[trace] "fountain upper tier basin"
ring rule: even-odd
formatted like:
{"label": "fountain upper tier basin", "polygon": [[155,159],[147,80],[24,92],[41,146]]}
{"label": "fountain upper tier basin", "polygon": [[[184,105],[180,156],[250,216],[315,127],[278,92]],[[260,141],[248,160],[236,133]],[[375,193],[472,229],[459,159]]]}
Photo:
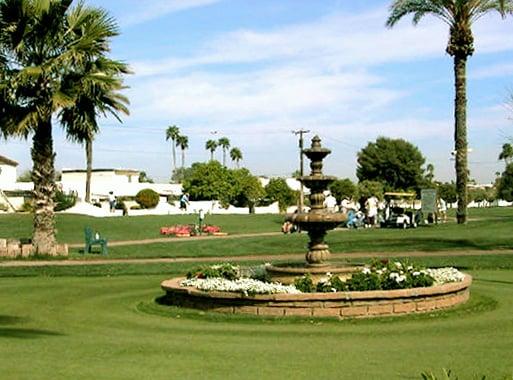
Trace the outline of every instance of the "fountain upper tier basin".
{"label": "fountain upper tier basin", "polygon": [[318,175],[313,175],[308,176],[305,176],[299,177],[299,181],[303,183],[303,185],[310,189],[314,188],[325,189],[333,182],[337,180],[337,177],[332,176]]}
{"label": "fountain upper tier basin", "polygon": [[311,211],[313,212],[306,213],[288,214],[286,219],[292,223],[300,226],[304,230],[317,229],[324,227],[324,229],[332,229],[339,225],[347,220],[347,215],[342,213],[327,213],[315,212],[316,210]]}

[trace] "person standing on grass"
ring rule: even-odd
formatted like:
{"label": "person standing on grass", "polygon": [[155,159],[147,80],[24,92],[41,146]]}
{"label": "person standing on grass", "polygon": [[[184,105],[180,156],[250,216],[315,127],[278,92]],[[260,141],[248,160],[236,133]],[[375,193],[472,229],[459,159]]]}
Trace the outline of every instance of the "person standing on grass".
{"label": "person standing on grass", "polygon": [[205,217],[205,213],[204,213],[203,209],[200,209],[198,214],[199,226],[199,233],[202,234],[203,230],[204,221]]}
{"label": "person standing on grass", "polygon": [[187,193],[183,193],[180,199],[180,210],[186,211],[189,204],[189,194]]}
{"label": "person standing on grass", "polygon": [[114,195],[113,191],[110,191],[108,195],[108,199],[110,211],[112,214],[115,210],[116,200],[116,198]]}

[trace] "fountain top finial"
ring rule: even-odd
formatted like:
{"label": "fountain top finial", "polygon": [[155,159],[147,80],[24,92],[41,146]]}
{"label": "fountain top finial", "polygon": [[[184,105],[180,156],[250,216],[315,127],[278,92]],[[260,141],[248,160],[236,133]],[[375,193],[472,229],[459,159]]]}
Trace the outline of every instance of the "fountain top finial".
{"label": "fountain top finial", "polygon": [[319,136],[317,135],[315,135],[312,139],[311,148],[321,148],[321,140]]}

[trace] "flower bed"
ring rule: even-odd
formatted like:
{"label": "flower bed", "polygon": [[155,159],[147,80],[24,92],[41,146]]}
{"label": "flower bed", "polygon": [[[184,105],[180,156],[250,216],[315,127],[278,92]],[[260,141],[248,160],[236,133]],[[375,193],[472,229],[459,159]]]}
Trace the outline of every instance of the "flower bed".
{"label": "flower bed", "polygon": [[[195,236],[200,234],[200,230],[198,225],[190,224],[186,225],[179,225],[160,227],[160,235],[173,235],[178,237]],[[201,228],[201,233],[211,235],[220,234],[222,229],[218,226],[210,225],[206,225]]]}
{"label": "flower bed", "polygon": [[375,262],[358,270],[348,280],[341,280],[338,276],[328,273],[316,285],[308,274],[298,278],[293,285],[284,286],[280,283],[269,282],[265,269],[268,264],[255,267],[243,268],[227,263],[212,265],[205,265],[195,268],[187,273],[187,280],[182,281],[184,287],[193,287],[206,291],[239,292],[245,294],[265,294],[286,293],[290,294],[324,292],[367,291],[405,289],[425,287],[463,281],[466,276],[454,268],[424,269],[405,262],[397,261],[393,262],[383,261]]}
{"label": "flower bed", "polygon": [[[351,279],[344,281],[328,274],[324,280],[304,291],[297,288],[302,286],[297,284],[287,286],[269,281],[264,265],[256,267],[244,268],[225,263],[211,266],[202,266],[189,271],[187,279],[179,278],[163,281],[161,285],[166,294],[161,301],[166,304],[226,313],[249,314],[264,316],[295,316],[349,318],[357,318],[427,312],[433,310],[448,308],[467,301],[472,278],[452,268],[432,269],[421,269],[404,262],[391,263],[373,264],[357,271],[352,277],[358,280]],[[369,284],[378,285],[378,290],[369,290]],[[421,286],[423,282],[432,284],[429,286]],[[352,290],[357,286],[363,290]]]}

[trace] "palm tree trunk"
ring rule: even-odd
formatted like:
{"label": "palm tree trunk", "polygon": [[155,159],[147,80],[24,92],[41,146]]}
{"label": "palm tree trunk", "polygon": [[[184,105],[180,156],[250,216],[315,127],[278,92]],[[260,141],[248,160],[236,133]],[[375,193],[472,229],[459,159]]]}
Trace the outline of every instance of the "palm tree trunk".
{"label": "palm tree trunk", "polygon": [[92,166],[92,139],[87,139],[85,149],[86,147],[86,181],[85,198],[85,202],[90,203],[91,189]]}
{"label": "palm tree trunk", "polygon": [[54,173],[54,163],[55,155],[53,151],[52,129],[51,118],[49,117],[37,126],[33,139],[33,145],[31,152],[33,163],[32,179],[34,183],[34,206],[33,235],[32,239],[36,255],[56,255],[56,241],[55,232],[54,209],[55,180]]}
{"label": "palm tree trunk", "polygon": [[215,160],[214,159],[214,152],[215,151],[211,150],[211,161]]}
{"label": "palm tree trunk", "polygon": [[173,173],[176,168],[177,168],[176,163],[176,154],[175,145],[175,141],[173,138],[172,142],[172,146],[173,162],[173,167],[174,169],[171,174],[171,178],[173,175]]}
{"label": "palm tree trunk", "polygon": [[466,70],[467,56],[461,57],[455,56],[454,61],[455,87],[455,147],[456,155],[455,159],[456,181],[456,187],[458,203],[457,214],[457,224],[465,224],[467,220],[467,201],[468,197],[467,190],[468,165],[467,161],[468,147],[467,142],[466,119],[466,108],[467,104],[466,95]]}
{"label": "palm tree trunk", "polygon": [[227,149],[223,148],[223,166],[226,167],[226,150]]}
{"label": "palm tree trunk", "polygon": [[182,149],[182,169],[184,169],[185,165],[185,149]]}

